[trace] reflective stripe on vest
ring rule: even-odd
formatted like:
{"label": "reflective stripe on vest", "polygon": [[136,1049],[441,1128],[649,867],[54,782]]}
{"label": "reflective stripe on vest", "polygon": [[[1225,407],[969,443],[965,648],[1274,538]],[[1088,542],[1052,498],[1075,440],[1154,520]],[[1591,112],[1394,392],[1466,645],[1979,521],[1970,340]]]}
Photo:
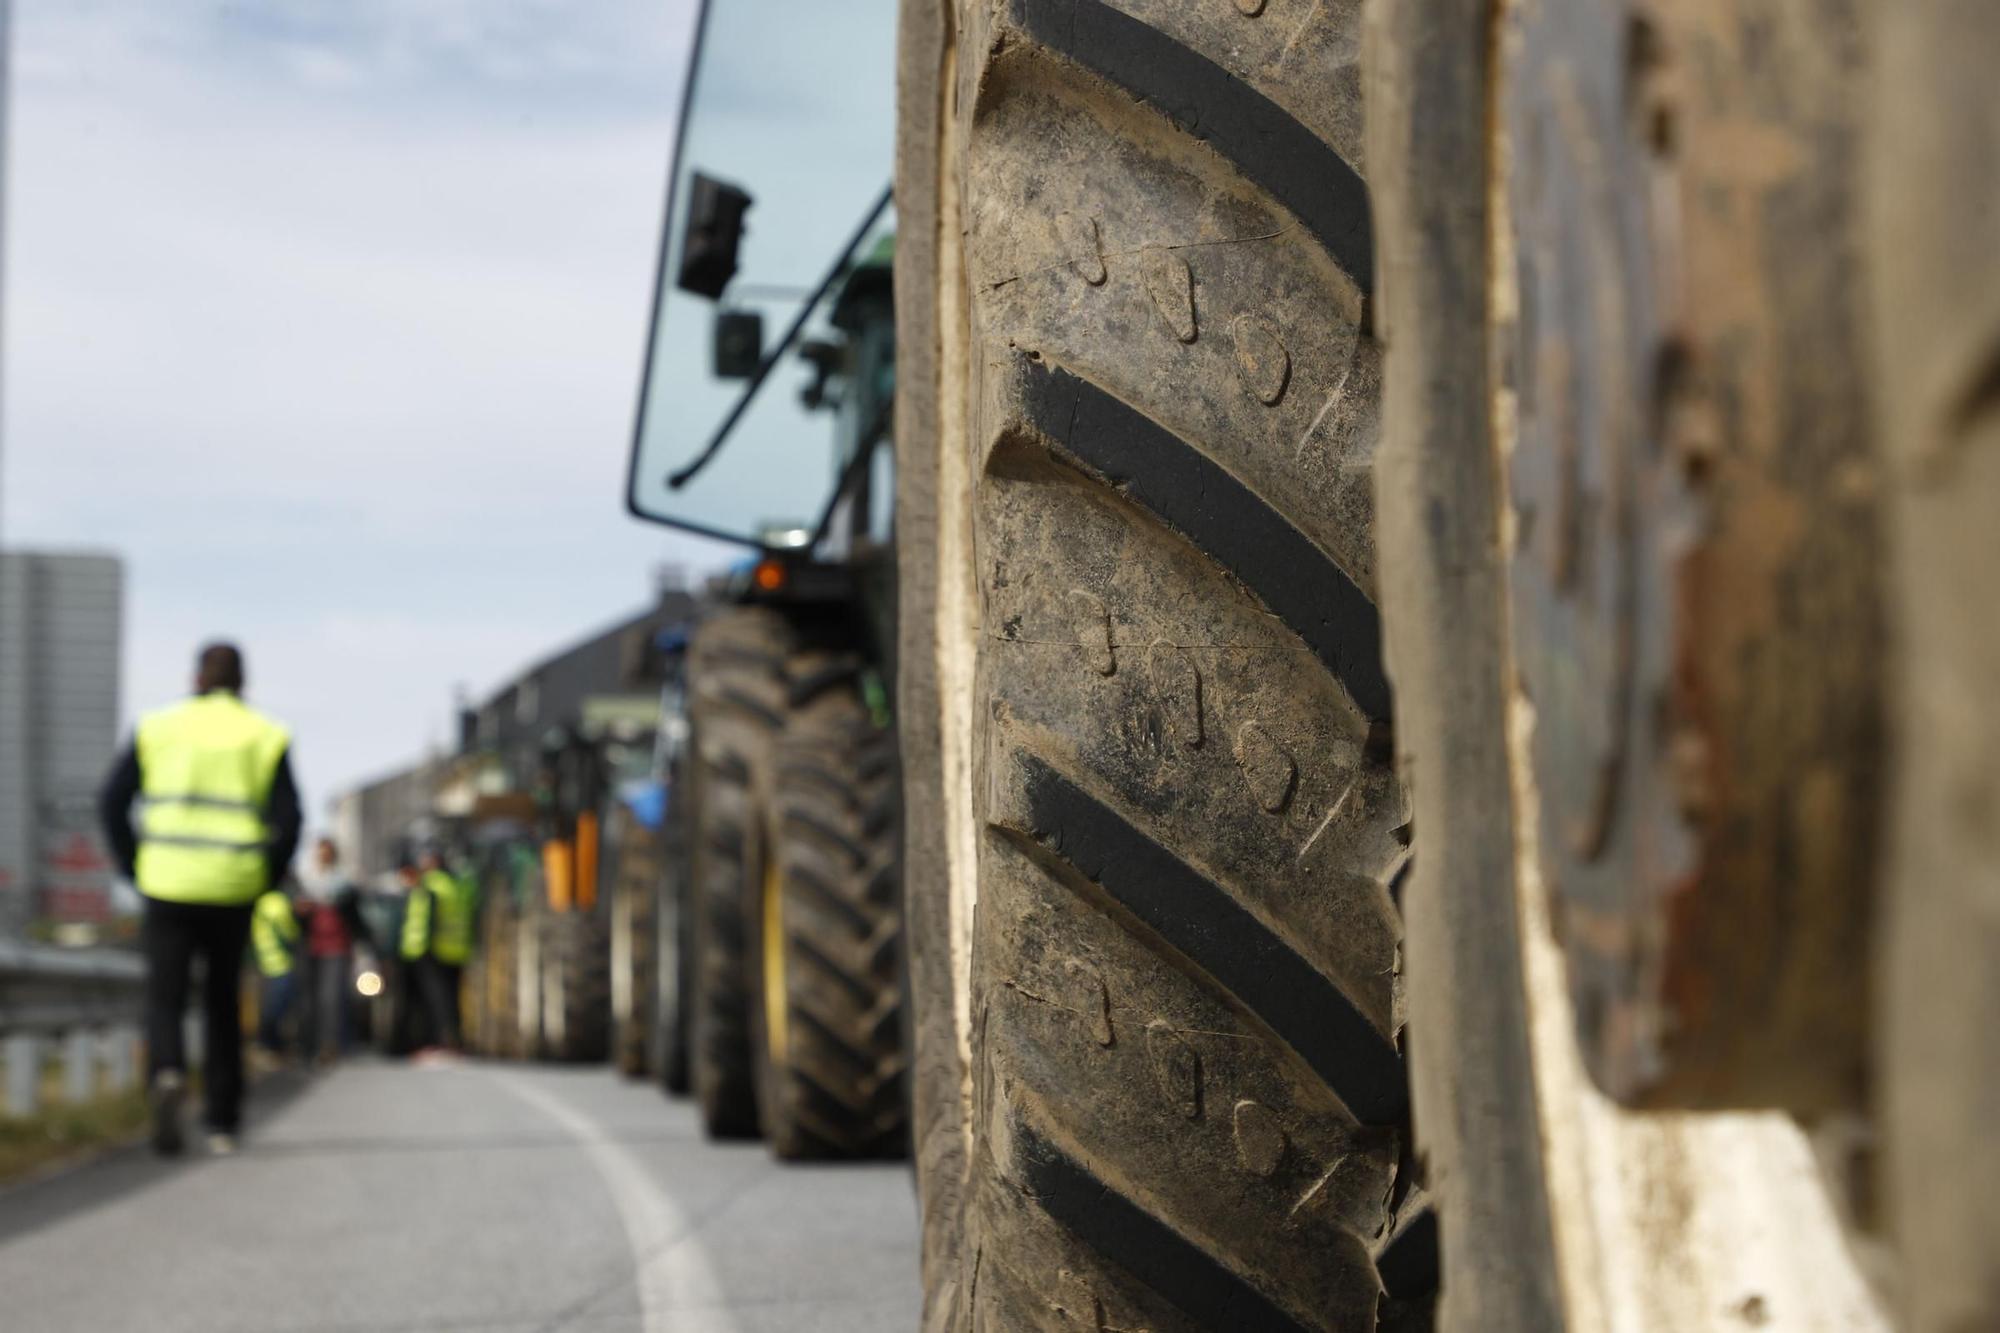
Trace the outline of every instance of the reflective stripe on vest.
{"label": "reflective stripe on vest", "polygon": [[265,889],[269,873],[266,858],[270,835],[264,815],[274,777],[290,740],[286,730],[223,690],[188,700],[143,719],[136,734],[142,801],[136,874],[137,887],[147,896],[174,901],[216,904],[249,903]]}
{"label": "reflective stripe on vest", "polygon": [[301,930],[290,901],[280,891],[268,891],[256,899],[251,922],[251,937],[258,968],[264,976],[273,978],[289,974],[294,967],[296,946]]}

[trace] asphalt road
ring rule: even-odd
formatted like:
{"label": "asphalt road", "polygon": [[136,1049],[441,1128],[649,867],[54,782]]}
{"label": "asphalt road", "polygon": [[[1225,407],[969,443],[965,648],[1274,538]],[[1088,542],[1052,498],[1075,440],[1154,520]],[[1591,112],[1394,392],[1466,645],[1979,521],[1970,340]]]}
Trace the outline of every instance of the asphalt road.
{"label": "asphalt road", "polygon": [[670,1330],[674,1333],[894,1333],[918,1326],[916,1217],[910,1181],[902,1165],[778,1167],[759,1144],[718,1146],[704,1142],[689,1107],[605,1072],[475,1063],[439,1068],[360,1063],[308,1080],[267,1084],[253,1103],[242,1152],[222,1158],[162,1162],[140,1149],[0,1193],[0,1325],[10,1333],[196,1330]]}

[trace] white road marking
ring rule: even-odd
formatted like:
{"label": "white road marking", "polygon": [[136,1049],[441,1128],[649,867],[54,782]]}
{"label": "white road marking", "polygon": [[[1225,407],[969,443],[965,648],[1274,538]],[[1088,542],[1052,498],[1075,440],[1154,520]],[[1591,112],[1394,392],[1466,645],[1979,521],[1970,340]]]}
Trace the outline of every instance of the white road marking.
{"label": "white road marking", "polygon": [[602,1127],[546,1090],[515,1074],[496,1073],[494,1077],[514,1094],[554,1120],[581,1145],[615,1204],[632,1255],[642,1328],[647,1333],[668,1333],[676,1300],[676,1282],[670,1258],[690,1253],[701,1270],[701,1280],[687,1284],[695,1290],[692,1303],[702,1305],[707,1327],[730,1333],[737,1327],[728,1312],[708,1304],[708,1295],[721,1287],[703,1248],[695,1241],[693,1224],[687,1213],[653,1183],[652,1175],[631,1151],[605,1134]]}

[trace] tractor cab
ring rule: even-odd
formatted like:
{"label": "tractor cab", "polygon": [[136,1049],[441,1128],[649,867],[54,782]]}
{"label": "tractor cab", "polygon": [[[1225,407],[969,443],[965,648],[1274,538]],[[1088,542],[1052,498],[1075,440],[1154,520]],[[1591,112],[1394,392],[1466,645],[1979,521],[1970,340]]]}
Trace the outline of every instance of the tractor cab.
{"label": "tractor cab", "polygon": [[810,575],[804,565],[848,566],[887,543],[892,515],[889,449],[894,343],[890,278],[894,220],[887,181],[893,138],[893,3],[829,6],[814,0],[776,0],[769,5],[708,4],[697,27],[668,199],[650,335],[626,493],[628,509],[640,518],[749,548],[754,557],[746,595],[842,596],[841,579]]}

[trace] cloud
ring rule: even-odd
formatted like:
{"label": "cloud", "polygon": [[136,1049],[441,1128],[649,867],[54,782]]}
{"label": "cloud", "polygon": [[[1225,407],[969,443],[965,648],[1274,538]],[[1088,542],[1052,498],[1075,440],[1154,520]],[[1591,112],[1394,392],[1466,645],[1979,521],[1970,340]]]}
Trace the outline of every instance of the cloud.
{"label": "cloud", "polygon": [[620,503],[687,14],[657,0],[564,4],[370,0],[224,6],[105,0],[29,0],[16,6],[17,74],[10,130],[5,451],[0,528],[9,544],[110,546],[128,558],[127,706],[148,707],[180,689],[195,641],[225,630],[246,640],[262,701],[300,727],[301,765],[319,794],[412,756],[443,731],[453,682],[488,687],[556,644],[643,602],[656,561],[711,562],[716,553],[625,518]]}
{"label": "cloud", "polygon": [[121,84],[155,91],[186,86],[185,72],[266,97],[290,91],[341,94],[361,90],[400,113],[416,107],[431,117],[515,97],[532,102],[539,114],[578,117],[654,102],[677,78],[690,26],[690,4],[606,0],[244,0],[221,4],[187,0],[17,0],[17,77],[44,87],[59,82],[86,85],[115,76]]}

